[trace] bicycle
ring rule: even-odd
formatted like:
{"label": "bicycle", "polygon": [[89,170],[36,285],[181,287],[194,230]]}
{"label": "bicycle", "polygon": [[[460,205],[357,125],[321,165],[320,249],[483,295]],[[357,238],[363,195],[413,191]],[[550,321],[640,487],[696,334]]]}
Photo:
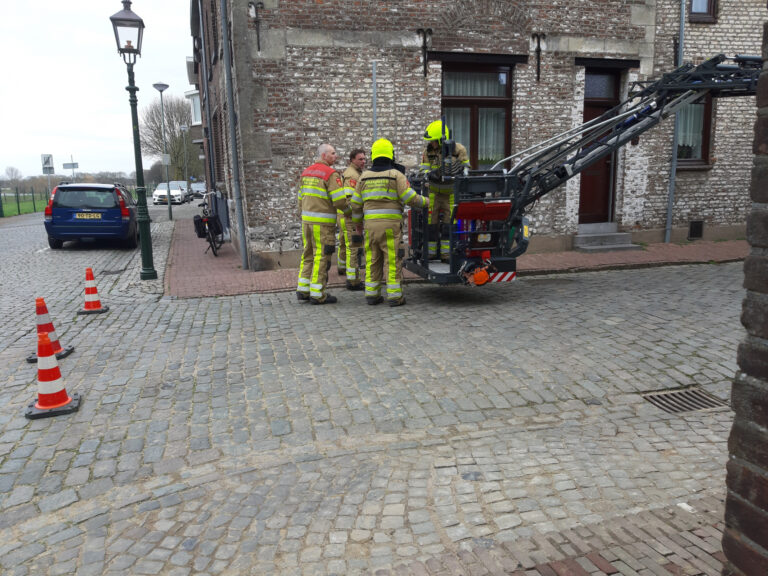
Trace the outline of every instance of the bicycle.
{"label": "bicycle", "polygon": [[208,197],[213,195],[215,192],[206,192],[203,196],[204,201],[197,205],[202,208],[202,215],[195,215],[193,219],[196,233],[199,238],[205,238],[209,245],[205,252],[207,253],[210,248],[214,256],[218,256],[218,250],[224,244],[223,228],[218,215],[211,213],[208,202]]}

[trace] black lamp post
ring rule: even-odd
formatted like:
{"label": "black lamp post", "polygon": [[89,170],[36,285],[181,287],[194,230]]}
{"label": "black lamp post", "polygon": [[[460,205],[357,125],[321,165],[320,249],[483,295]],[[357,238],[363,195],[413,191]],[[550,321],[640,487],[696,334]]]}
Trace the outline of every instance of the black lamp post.
{"label": "black lamp post", "polygon": [[141,154],[136,92],[138,91],[134,81],[133,65],[140,54],[144,27],[143,20],[130,10],[131,0],[122,0],[123,10],[110,17],[114,31],[118,52],[123,58],[127,66],[129,83],[126,89],[129,93],[129,102],[131,107],[136,173],[138,214],[137,219],[139,228],[142,264],[140,275],[141,280],[156,279],[157,273],[153,265],[152,247],[143,171],[143,167]]}

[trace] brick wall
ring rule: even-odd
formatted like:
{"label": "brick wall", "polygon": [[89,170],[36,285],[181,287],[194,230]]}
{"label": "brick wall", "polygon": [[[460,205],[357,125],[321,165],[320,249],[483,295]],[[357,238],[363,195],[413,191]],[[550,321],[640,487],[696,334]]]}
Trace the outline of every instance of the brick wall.
{"label": "brick wall", "polygon": [[[439,52],[488,53],[528,57],[528,63],[513,67],[512,153],[582,123],[584,67],[574,64],[577,57],[639,60],[640,67],[623,73],[623,93],[632,81],[656,77],[673,68],[674,38],[678,32],[679,0],[401,0],[377,4],[375,16],[368,13],[360,0],[264,0],[258,31],[246,0],[230,0],[236,101],[244,210],[253,269],[278,266],[276,256],[299,248],[300,229],[295,196],[299,172],[314,159],[316,147],[325,140],[335,145],[342,160],[352,147],[369,147],[373,139],[372,62],[377,62],[377,136],[392,139],[400,161],[412,167],[419,162],[424,126],[441,115],[441,62],[430,61],[428,77],[424,79],[418,28],[433,28],[431,50]],[[678,172],[674,226],[687,231],[688,220],[705,220],[705,229],[744,225],[750,204],[747,193],[750,150],[743,134],[751,130],[754,99],[741,98],[718,103],[713,131],[713,167],[701,172]],[[672,125],[669,120],[617,153],[615,219],[621,229],[650,234],[641,241],[661,241],[666,216]],[[760,47],[759,14],[764,14],[764,0],[720,2],[720,16],[716,24],[686,24],[686,59],[702,59],[717,53],[757,53]],[[543,198],[530,213],[534,237],[571,238],[578,230],[579,177]],[[227,127],[221,57],[214,65],[211,106]],[[228,130],[222,130],[221,154],[226,189],[232,190]],[[537,82],[534,31],[546,34],[541,45],[541,80]],[[204,3],[207,23],[214,20],[209,12],[216,4]],[[290,258],[281,259],[288,265],[296,265]]]}
{"label": "brick wall", "polygon": [[[757,97],[758,117],[755,124],[754,155],[751,183],[751,199],[753,203],[748,218],[748,239],[753,249],[745,264],[745,287],[748,292],[743,304],[742,322],[748,332],[738,351],[739,372],[733,385],[732,402],[736,415],[729,441],[730,458],[727,467],[726,528],[723,539],[723,549],[729,561],[722,574],[749,576],[768,573],[768,70],[764,70],[761,76]],[[768,23],[764,25],[763,59],[768,61]]]}

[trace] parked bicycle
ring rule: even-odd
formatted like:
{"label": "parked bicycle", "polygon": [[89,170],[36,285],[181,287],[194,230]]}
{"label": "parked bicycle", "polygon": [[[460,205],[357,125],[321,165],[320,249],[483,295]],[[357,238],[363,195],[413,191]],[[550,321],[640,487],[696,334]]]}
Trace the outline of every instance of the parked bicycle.
{"label": "parked bicycle", "polygon": [[224,242],[223,227],[217,214],[212,214],[209,203],[209,199],[215,192],[208,192],[203,195],[203,202],[198,205],[202,210],[202,215],[195,215],[193,219],[196,233],[199,238],[206,238],[209,245],[205,252],[210,249],[215,257],[218,255],[218,250]]}

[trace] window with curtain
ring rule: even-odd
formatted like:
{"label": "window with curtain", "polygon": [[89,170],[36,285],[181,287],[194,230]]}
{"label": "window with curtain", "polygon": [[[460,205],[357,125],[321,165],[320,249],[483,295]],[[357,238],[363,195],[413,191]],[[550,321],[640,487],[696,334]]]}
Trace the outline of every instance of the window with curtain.
{"label": "window with curtain", "polygon": [[682,167],[709,166],[710,160],[711,117],[712,113],[711,98],[687,105],[678,111],[679,121],[678,146],[677,151],[678,165]]}
{"label": "window with curtain", "polygon": [[717,0],[690,0],[689,5],[689,22],[695,22],[714,23],[716,20]]}
{"label": "window with curtain", "polygon": [[446,118],[446,124],[452,132],[451,137],[462,144],[467,148],[472,169],[489,169],[498,161],[510,155],[511,143],[511,74],[512,70],[510,66],[485,66],[481,64],[457,64],[445,63],[443,74],[443,112]]}

